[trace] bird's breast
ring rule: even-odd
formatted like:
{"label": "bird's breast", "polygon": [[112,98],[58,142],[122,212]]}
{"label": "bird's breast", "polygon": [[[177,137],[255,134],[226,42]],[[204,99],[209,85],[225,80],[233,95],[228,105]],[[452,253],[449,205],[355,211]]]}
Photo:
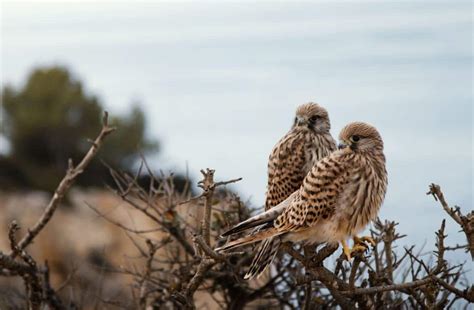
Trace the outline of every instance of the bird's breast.
{"label": "bird's breast", "polygon": [[341,224],[337,221],[331,220],[321,220],[318,225],[310,227],[305,228],[298,231],[289,233],[284,236],[284,241],[288,241],[296,243],[303,242],[307,244],[311,244],[329,242],[339,242],[347,237],[344,231],[340,229]]}

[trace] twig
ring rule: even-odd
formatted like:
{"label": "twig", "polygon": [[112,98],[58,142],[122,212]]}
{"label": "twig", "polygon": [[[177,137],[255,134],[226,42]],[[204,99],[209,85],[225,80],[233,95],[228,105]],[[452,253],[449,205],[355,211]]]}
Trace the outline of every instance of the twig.
{"label": "twig", "polygon": [[395,239],[395,222],[386,222],[384,226],[385,229],[384,229],[382,237],[384,244],[385,255],[386,263],[387,267],[386,267],[388,279],[389,279],[390,283],[393,283],[393,273],[394,269],[393,268],[392,245],[392,244]]}
{"label": "twig", "polygon": [[52,288],[50,284],[50,275],[48,261],[45,261],[45,266],[43,269],[43,294],[45,299],[47,303],[51,309],[65,309],[65,308],[62,302],[58,297],[56,293]]}
{"label": "twig", "polygon": [[185,290],[185,294],[187,301],[188,299],[188,304],[193,304],[192,300],[195,292],[204,279],[205,275],[209,269],[211,269],[215,262],[213,259],[208,259],[204,258],[198,266],[198,268],[196,272],[191,280],[187,286]]}
{"label": "twig", "polygon": [[399,284],[395,284],[384,286],[373,287],[367,288],[359,288],[352,290],[346,291],[342,291],[341,294],[348,295],[360,295],[371,294],[389,291],[401,290],[405,290],[409,288],[413,288],[425,285],[433,281],[430,277],[422,279],[411,282]]}
{"label": "twig", "polygon": [[305,297],[303,305],[303,310],[309,310],[311,309],[312,291],[312,283],[311,281],[307,283],[305,289]]}
{"label": "twig", "polygon": [[359,266],[361,262],[360,254],[358,253],[354,258],[354,259],[350,273],[349,280],[349,286],[352,288],[350,289],[354,289],[355,285],[355,279]]}
{"label": "twig", "polygon": [[222,186],[240,181],[242,178],[233,179],[228,181],[222,181],[215,183],[214,180],[214,176],[215,170],[207,168],[206,170],[202,170],[200,171],[203,176],[202,180],[198,182],[198,186],[203,189],[203,193],[199,196],[205,198],[204,203],[204,207],[205,209],[203,218],[201,224],[201,232],[203,236],[205,242],[210,246],[210,224],[212,209],[212,202],[214,191],[217,187]]}
{"label": "twig", "polygon": [[16,261],[17,260],[12,259],[10,255],[5,255],[4,253],[0,252],[0,264],[1,268],[3,268],[7,270],[16,272],[21,275],[33,272],[34,270],[31,266],[25,263]]}
{"label": "twig", "polygon": [[[158,214],[156,215],[149,211],[153,210],[158,213],[155,208],[147,208],[151,205],[148,199],[148,195],[144,195],[147,197],[139,197],[140,201],[144,202],[148,205],[144,207],[126,195],[130,194],[129,193],[132,187],[142,190],[138,184],[129,182],[121,175],[117,172],[111,168],[108,168],[118,188],[117,195],[119,195],[122,200],[126,202],[132,207],[141,212],[152,220],[165,230],[177,240],[183,247],[190,256],[195,256],[194,250],[192,246],[188,241],[185,236],[183,230],[174,223],[168,223],[161,220],[163,214]],[[127,188],[123,188],[125,184]]]}
{"label": "twig", "polygon": [[209,247],[204,241],[201,236],[194,236],[193,238],[193,242],[199,246],[207,256],[214,259],[218,261],[225,261],[230,257],[238,255],[242,255],[245,253],[243,252],[236,252],[218,253]]}
{"label": "twig", "polygon": [[213,179],[215,170],[209,169],[209,167],[206,171],[202,170],[201,171],[203,178],[198,184],[204,191],[203,196],[205,197],[205,201],[204,205],[205,209],[201,224],[201,232],[205,241],[207,245],[210,245],[210,223],[212,208],[212,201],[215,184]]}
{"label": "twig", "polygon": [[[108,113],[105,111],[103,119],[102,130],[81,162],[74,168],[70,159],[69,163],[69,167],[65,176],[61,181],[48,205],[40,218],[32,228],[28,230],[27,234],[24,236],[18,244],[18,250],[20,251],[27,247],[41,231],[51,219],[55,211],[65,195],[78,176],[82,173],[97,153],[103,142],[106,136],[115,130],[115,128],[108,125]],[[15,256],[13,252],[9,255]]]}
{"label": "twig", "polygon": [[464,290],[460,290],[441,279],[437,277],[433,277],[433,279],[446,289],[451,292],[455,294],[456,296],[461,297],[472,303],[474,302],[474,287],[472,286],[469,288]]}
{"label": "twig", "polygon": [[454,209],[449,207],[449,206],[445,200],[444,196],[439,185],[432,183],[429,188],[427,195],[432,195],[435,200],[440,202],[443,208],[459,225],[463,225],[461,218],[460,213],[458,208]]}
{"label": "twig", "polygon": [[87,202],[84,202],[90,209],[94,211],[97,215],[105,220],[110,223],[126,231],[137,234],[145,234],[153,232],[156,232],[161,230],[161,228],[144,229],[142,230],[134,229],[126,226],[119,222],[112,219],[108,216],[105,214],[101,212],[96,208],[91,205]]}
{"label": "twig", "polygon": [[469,214],[465,215],[462,214],[459,207],[451,208],[446,201],[439,185],[432,183],[429,188],[427,195],[432,195],[436,201],[439,201],[444,210],[448,213],[453,220],[460,225],[462,229],[466,236],[471,257],[474,261],[474,211],[471,211]]}
{"label": "twig", "polygon": [[151,240],[147,239],[146,242],[148,249],[148,255],[146,263],[145,271],[141,282],[140,287],[139,304],[141,309],[147,309],[147,296],[148,298],[147,289],[147,284],[152,272],[152,264],[153,258],[156,252],[158,247],[154,244],[153,244]]}

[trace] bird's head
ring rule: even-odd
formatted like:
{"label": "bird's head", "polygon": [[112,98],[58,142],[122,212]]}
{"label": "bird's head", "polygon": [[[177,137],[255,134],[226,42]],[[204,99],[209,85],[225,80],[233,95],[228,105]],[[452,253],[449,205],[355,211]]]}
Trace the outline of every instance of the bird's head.
{"label": "bird's head", "polygon": [[297,109],[293,127],[300,127],[307,128],[316,132],[317,133],[329,133],[330,127],[330,123],[328,113],[326,109],[315,103],[310,102],[299,106]]}
{"label": "bird's head", "polygon": [[341,149],[349,148],[355,152],[362,152],[367,151],[378,150],[383,151],[383,142],[381,137],[377,130],[372,126],[366,123],[360,122],[354,122],[350,123],[343,128],[340,133],[339,138],[340,143],[338,148]]}

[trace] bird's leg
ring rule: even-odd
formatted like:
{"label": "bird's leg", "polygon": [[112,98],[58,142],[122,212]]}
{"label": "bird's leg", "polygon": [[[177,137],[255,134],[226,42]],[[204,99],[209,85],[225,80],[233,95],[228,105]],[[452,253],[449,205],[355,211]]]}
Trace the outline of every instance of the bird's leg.
{"label": "bird's leg", "polygon": [[376,244],[376,243],[372,237],[368,236],[364,236],[360,237],[355,236],[353,237],[354,243],[354,245],[361,245],[366,246],[366,242],[370,243],[373,246],[377,245]]}
{"label": "bird's leg", "polygon": [[366,244],[365,243],[361,243],[359,244],[354,244],[354,245],[350,250],[351,255],[354,256],[355,253],[364,253],[368,248]]}
{"label": "bird's leg", "polygon": [[360,252],[364,253],[368,248],[367,242],[374,246],[376,244],[374,240],[371,237],[367,236],[360,237],[354,236],[353,238],[354,244],[351,250],[351,255],[354,253]]}
{"label": "bird's leg", "polygon": [[352,252],[350,248],[348,246],[346,240],[342,240],[341,242],[343,250],[343,254],[345,255],[347,260],[350,261],[351,259],[351,252]]}
{"label": "bird's leg", "polygon": [[346,240],[342,240],[341,243],[343,247],[343,252],[346,257],[346,258],[349,262],[354,255],[354,253],[363,252],[367,251],[368,247],[369,246],[365,243],[367,242],[374,246],[376,244],[374,240],[369,236],[365,236],[361,237],[353,236],[354,244],[352,248],[349,248],[347,244]]}

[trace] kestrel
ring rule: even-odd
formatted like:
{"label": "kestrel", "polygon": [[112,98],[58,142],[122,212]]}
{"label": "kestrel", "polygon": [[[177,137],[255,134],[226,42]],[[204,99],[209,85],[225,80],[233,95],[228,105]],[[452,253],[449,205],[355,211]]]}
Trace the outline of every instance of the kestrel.
{"label": "kestrel", "polygon": [[[379,133],[373,126],[360,122],[355,122],[347,125],[343,128],[339,136],[340,143],[339,149],[316,163],[304,179],[302,186],[278,205],[264,212],[238,224],[222,235],[231,235],[259,225],[259,229],[246,236],[230,242],[216,250],[221,251],[271,238],[280,240],[271,244],[278,247],[282,241],[303,242],[310,244],[327,242],[332,243],[341,243],[346,256],[350,260],[351,252],[346,243],[349,238],[353,238],[356,245],[363,240],[371,240],[367,237],[358,238],[357,234],[361,232],[369,222],[375,219],[385,196],[387,185],[387,175],[383,150],[383,142]],[[268,253],[279,249],[267,248]]]}
{"label": "kestrel", "polygon": [[275,206],[284,200],[300,187],[306,175],[317,161],[333,152],[336,148],[336,142],[330,133],[330,121],[326,109],[315,103],[310,102],[302,105],[297,108],[293,125],[291,129],[274,147],[269,157],[268,168],[268,181],[265,205],[265,210]]}
{"label": "kestrel", "polygon": [[[268,168],[268,181],[265,205],[265,211],[277,205],[287,198],[301,186],[305,177],[317,161],[333,152],[336,148],[336,142],[330,133],[330,122],[327,110],[315,103],[310,102],[299,106],[296,111],[294,122],[289,132],[279,140],[279,141],[274,147],[269,157]],[[251,278],[258,274],[261,274],[264,270],[271,262],[276,254],[280,243],[280,238],[270,238],[263,241],[256,250],[256,254],[247,273],[246,278]]]}

